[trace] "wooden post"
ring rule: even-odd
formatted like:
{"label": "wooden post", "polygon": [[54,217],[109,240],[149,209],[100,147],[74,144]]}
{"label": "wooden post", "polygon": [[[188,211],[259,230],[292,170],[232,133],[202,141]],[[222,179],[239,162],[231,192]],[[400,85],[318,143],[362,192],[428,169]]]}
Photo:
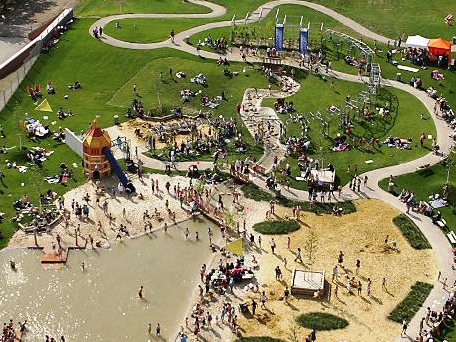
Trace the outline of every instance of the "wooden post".
{"label": "wooden post", "polygon": [[36,247],[39,247],[37,239],[37,232],[35,227],[34,232],[34,242]]}

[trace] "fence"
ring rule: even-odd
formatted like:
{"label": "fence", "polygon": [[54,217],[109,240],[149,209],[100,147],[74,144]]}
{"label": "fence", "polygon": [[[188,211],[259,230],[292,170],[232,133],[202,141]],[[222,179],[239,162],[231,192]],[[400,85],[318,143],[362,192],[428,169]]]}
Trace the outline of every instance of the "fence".
{"label": "fence", "polygon": [[6,105],[16,91],[39,56],[42,48],[44,46],[53,38],[55,29],[59,26],[68,23],[73,17],[73,9],[66,9],[57,17],[34,39],[6,61],[0,65],[0,111],[3,110]]}

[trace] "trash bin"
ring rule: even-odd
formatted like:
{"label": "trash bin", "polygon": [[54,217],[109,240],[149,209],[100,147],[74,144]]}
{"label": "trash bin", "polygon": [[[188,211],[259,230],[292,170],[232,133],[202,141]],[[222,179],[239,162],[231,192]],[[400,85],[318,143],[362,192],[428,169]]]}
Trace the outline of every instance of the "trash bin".
{"label": "trash bin", "polygon": [[114,115],[114,125],[119,125],[119,119],[118,115]]}
{"label": "trash bin", "polygon": [[396,81],[401,81],[401,73],[396,73]]}

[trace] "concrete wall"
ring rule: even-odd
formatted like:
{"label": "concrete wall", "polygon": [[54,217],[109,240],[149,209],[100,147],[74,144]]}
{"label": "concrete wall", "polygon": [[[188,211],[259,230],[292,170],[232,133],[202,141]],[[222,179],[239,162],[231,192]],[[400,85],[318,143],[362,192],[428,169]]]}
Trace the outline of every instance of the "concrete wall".
{"label": "concrete wall", "polygon": [[[57,26],[67,24],[73,17],[73,8],[65,9],[65,10],[46,27],[40,29],[41,31],[38,36],[16,53],[0,65],[0,80],[7,78],[12,81],[7,84],[2,86],[3,91],[0,91],[0,112],[5,107],[7,103],[21,83],[41,52],[41,48],[47,44],[54,37],[54,30]],[[7,77],[14,73],[16,73],[15,77]]]}

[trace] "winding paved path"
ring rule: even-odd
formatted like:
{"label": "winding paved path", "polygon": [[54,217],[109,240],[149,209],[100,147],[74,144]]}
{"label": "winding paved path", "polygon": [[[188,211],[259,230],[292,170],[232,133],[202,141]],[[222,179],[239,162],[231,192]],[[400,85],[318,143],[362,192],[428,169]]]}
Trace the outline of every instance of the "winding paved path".
{"label": "winding paved path", "polygon": [[[370,171],[361,176],[367,175],[369,179],[369,185],[359,193],[351,191],[347,186],[343,189],[343,199],[376,198],[388,203],[405,214],[405,205],[395,197],[379,188],[378,182],[389,175],[399,175],[417,171],[417,167],[427,164],[433,165],[439,162],[441,158],[430,153],[420,158],[402,164]],[[429,241],[437,258],[438,266],[443,278],[448,278],[447,284],[453,284],[455,279],[452,249],[445,235],[425,216],[409,213],[408,217],[415,222]],[[106,35],[103,36],[102,41],[115,47],[134,49],[153,49],[165,47],[176,49],[197,55],[197,49],[185,43],[185,37],[213,28],[230,26],[232,21],[220,21],[206,24],[178,33],[173,44],[169,39],[162,42],[147,44],[130,43],[118,40]],[[389,38],[379,35],[350,19],[324,6],[305,1],[291,0],[276,0],[263,5],[251,14],[250,21],[258,20],[259,12],[263,7],[263,15],[267,15],[275,7],[285,4],[294,4],[308,7],[330,16],[362,35],[386,43]],[[437,142],[444,154],[448,154],[453,143],[450,137],[451,131],[444,121],[434,115],[433,108],[434,102],[426,93],[413,88],[406,84],[390,80],[382,80],[383,85],[402,90],[416,97],[427,109],[434,122],[437,132]],[[94,27],[103,27],[111,21],[126,18],[213,18],[227,13],[224,8],[209,2],[200,0],[187,0],[190,2],[211,8],[212,12],[205,14],[136,14],[112,16],[103,18],[94,23],[90,28],[90,34]],[[419,329],[419,322],[427,306],[440,310],[448,293],[437,279],[433,289],[423,306],[411,321],[409,327],[409,331],[414,337]],[[281,192],[287,197],[300,200],[307,198],[307,192],[294,189],[287,190],[282,187]],[[334,71],[331,76],[347,81],[360,82],[356,76]],[[164,163],[160,161],[145,157],[145,166],[156,168],[164,168]],[[200,55],[205,58],[218,59],[219,55],[211,52],[201,51]],[[227,60],[241,62],[241,56],[237,53],[227,55]],[[265,188],[264,179],[258,177],[253,179],[253,182]],[[178,169],[187,170],[189,163],[178,163]],[[212,166],[211,162],[199,162],[200,167],[204,168]],[[287,60],[285,64],[298,67],[295,61]],[[259,62],[259,58],[249,57],[248,62]],[[264,110],[260,102],[256,104],[258,111]],[[398,336],[396,341],[404,341],[402,337]]]}

